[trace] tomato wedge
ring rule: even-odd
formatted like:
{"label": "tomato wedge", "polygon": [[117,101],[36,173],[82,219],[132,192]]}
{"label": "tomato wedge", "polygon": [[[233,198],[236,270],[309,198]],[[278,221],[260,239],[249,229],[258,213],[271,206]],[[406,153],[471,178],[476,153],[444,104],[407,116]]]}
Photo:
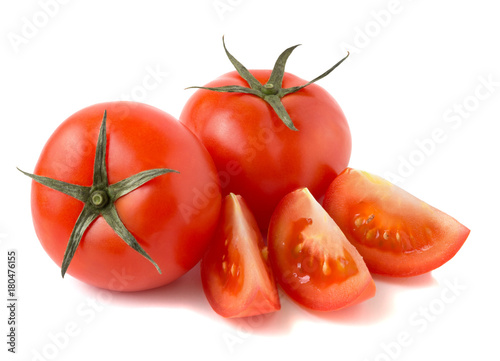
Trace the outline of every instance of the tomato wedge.
{"label": "tomato wedge", "polygon": [[244,317],[272,312],[280,309],[280,303],[277,288],[272,271],[267,259],[267,248],[264,243],[263,238],[256,221],[244,200],[241,196],[230,193],[225,197],[217,230],[211,246],[201,261],[201,273],[204,292],[212,308],[219,314],[225,317]]}
{"label": "tomato wedge", "polygon": [[375,285],[365,264],[355,247],[350,244],[342,232],[329,215],[315,199],[307,188],[301,188],[286,195],[277,206],[271,218],[268,234],[269,257],[278,282],[287,294],[294,300],[307,308],[324,311],[337,310],[358,303],[374,296],[375,292]]}
{"label": "tomato wedge", "polygon": [[363,257],[371,272],[385,275],[403,277],[423,274],[443,265],[455,255],[468,237],[470,230],[450,216],[415,197],[407,192],[382,178],[363,171],[347,168],[329,186],[324,201],[324,207]]}

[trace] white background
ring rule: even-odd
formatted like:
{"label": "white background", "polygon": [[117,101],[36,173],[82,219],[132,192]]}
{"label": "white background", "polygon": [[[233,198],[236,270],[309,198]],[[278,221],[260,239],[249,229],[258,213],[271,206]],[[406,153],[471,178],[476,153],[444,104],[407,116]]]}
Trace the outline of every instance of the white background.
{"label": "white background", "polygon": [[[7,353],[6,291],[0,292],[0,351],[2,360],[191,360],[215,357],[219,360],[292,359],[351,360],[431,360],[500,359],[498,348],[499,301],[498,297],[499,211],[500,72],[499,11],[491,0],[265,1],[261,0],[131,1],[82,1],[29,0],[3,2],[0,6],[0,122],[1,183],[0,220],[0,288],[6,290],[7,249],[18,249],[18,354]],[[270,68],[282,50],[298,43],[302,44],[289,59],[287,70],[305,79],[312,79],[340,59],[350,48],[352,57],[319,83],[335,97],[348,117],[353,139],[351,166],[395,179],[400,186],[458,219],[473,231],[455,258],[433,273],[402,281],[376,277],[377,293],[374,299],[346,310],[324,314],[308,312],[282,296],[282,310],[272,315],[242,320],[225,320],[213,312],[202,293],[198,267],[169,286],[143,293],[121,294],[91,288],[68,276],[62,281],[58,268],[43,251],[33,230],[30,209],[30,181],[15,170],[16,166],[32,172],[42,147],[52,132],[67,117],[83,107],[102,101],[130,99],[149,103],[178,117],[191,92],[184,87],[204,84],[232,68],[222,49],[222,34],[230,51],[249,68]],[[157,75],[146,90],[142,85],[152,71]]]}

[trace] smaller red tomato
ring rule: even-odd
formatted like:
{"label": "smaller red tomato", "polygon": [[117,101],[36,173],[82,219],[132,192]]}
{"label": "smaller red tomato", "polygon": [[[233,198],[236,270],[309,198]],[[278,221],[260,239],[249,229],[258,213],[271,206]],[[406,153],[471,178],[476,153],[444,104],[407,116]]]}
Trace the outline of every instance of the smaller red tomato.
{"label": "smaller red tomato", "polygon": [[324,207],[363,257],[371,272],[401,277],[423,274],[443,265],[455,255],[468,237],[470,230],[448,215],[424,202],[384,179],[363,171],[347,168],[329,186],[324,201]]}
{"label": "smaller red tomato", "polygon": [[219,314],[225,317],[244,317],[272,312],[280,309],[280,303],[277,289],[267,257],[267,249],[256,221],[242,197],[231,193],[225,197],[217,230],[212,244],[202,260],[201,265],[201,273],[204,292],[213,309]]}
{"label": "smaller red tomato", "polygon": [[269,257],[278,282],[289,296],[300,304],[311,309],[324,311],[337,310],[361,302],[374,296],[375,292],[375,285],[365,264],[354,246],[350,244],[342,232],[329,215],[315,199],[306,187],[290,193],[283,198],[272,215],[268,235]]}

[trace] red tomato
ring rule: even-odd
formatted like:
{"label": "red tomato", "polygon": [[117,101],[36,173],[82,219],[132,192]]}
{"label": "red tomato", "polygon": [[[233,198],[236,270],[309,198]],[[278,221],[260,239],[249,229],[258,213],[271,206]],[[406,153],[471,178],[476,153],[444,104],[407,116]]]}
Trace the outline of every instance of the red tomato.
{"label": "red tomato", "polygon": [[455,255],[468,237],[470,230],[451,217],[380,177],[361,171],[348,168],[337,177],[328,188],[324,201],[325,208],[363,257],[371,272],[393,276],[412,276],[422,274],[441,266]]}
{"label": "red tomato", "polygon": [[[154,288],[171,282],[192,268],[201,258],[208,245],[217,222],[221,198],[215,167],[207,151],[191,132],[169,114],[147,105],[130,102],[112,102],[94,105],[80,111],[71,116],[57,128],[46,144],[36,165],[35,174],[83,186],[93,186],[93,173],[97,139],[104,112],[107,111],[107,149],[106,162],[109,184],[114,184],[139,172],[155,168],[168,168],[177,170],[180,174],[166,174],[152,180],[118,199],[115,204],[120,219],[136,240],[158,265],[161,270],[161,275],[150,262],[129,246],[115,232],[100,215],[87,229],[68,268],[68,273],[86,283],[111,290],[132,291]],[[84,206],[83,202],[33,181],[32,188],[32,214],[36,232],[44,249],[57,264],[61,265],[67,244],[78,217]]]}
{"label": "red tomato", "polygon": [[261,233],[255,220],[242,197],[238,195],[230,194],[224,198],[221,215],[214,240],[201,262],[201,271],[203,287],[208,300],[214,310],[219,314],[225,317],[243,317],[272,312],[280,309],[280,303],[276,285],[267,258],[267,251]]}
{"label": "red tomato", "polygon": [[278,282],[289,296],[300,304],[311,309],[324,311],[337,310],[361,302],[374,296],[375,292],[375,285],[365,264],[354,246],[350,244],[342,232],[332,219],[306,188],[302,188],[292,192],[285,196],[279,204],[272,216],[269,228],[268,237],[269,257]]}
{"label": "red tomato", "polygon": [[[219,173],[223,194],[233,193],[240,194],[246,199],[262,230],[266,230],[272,212],[283,196],[299,187],[307,187],[315,197],[322,197],[329,184],[348,164],[351,151],[351,136],[345,116],[335,99],[323,88],[314,83],[296,92],[287,95],[280,99],[298,131],[293,131],[287,127],[268,103],[257,96],[250,94],[216,92],[203,89],[196,90],[185,106],[179,119],[198,136],[213,158]],[[248,86],[247,82],[236,72],[230,72],[209,83],[206,87],[217,87],[229,85]],[[287,88],[302,85],[308,82],[285,72],[282,87]],[[251,70],[250,72],[260,83],[264,84],[270,79],[271,70]]]}

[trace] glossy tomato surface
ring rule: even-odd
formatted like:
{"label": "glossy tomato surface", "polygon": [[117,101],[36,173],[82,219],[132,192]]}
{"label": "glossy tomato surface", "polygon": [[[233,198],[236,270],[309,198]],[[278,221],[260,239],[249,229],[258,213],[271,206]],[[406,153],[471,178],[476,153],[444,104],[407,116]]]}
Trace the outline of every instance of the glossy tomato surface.
{"label": "glossy tomato surface", "polygon": [[[254,95],[234,93],[223,93],[202,89],[196,91],[185,105],[180,118],[201,140],[213,157],[220,177],[223,194],[233,193],[241,195],[246,199],[262,230],[267,230],[268,222],[275,207],[286,194],[299,187],[307,187],[315,197],[321,197],[330,183],[348,164],[351,152],[351,136],[345,116],[335,99],[321,87],[314,83],[294,93],[284,96],[281,100],[298,131],[293,131],[286,127],[268,103]],[[228,85],[249,86],[236,72],[230,72],[207,84],[208,88]],[[283,81],[283,88],[302,85],[308,82],[286,72]],[[260,83],[265,84],[269,78],[271,71],[265,70],[250,71]]]}
{"label": "glossy tomato surface", "polygon": [[328,188],[324,201],[324,207],[364,258],[371,272],[392,276],[413,276],[428,272],[442,265],[456,255],[471,231],[453,218],[382,178],[363,171],[348,168],[337,177]]}
{"label": "glossy tomato surface", "polygon": [[280,309],[280,302],[276,284],[268,261],[267,252],[260,230],[244,199],[238,195],[230,194],[224,199],[218,227],[213,241],[201,263],[201,274],[204,291],[211,306],[217,313],[225,317],[244,317],[272,312]]}
{"label": "glossy tomato surface", "polygon": [[[214,164],[205,148],[190,131],[174,118],[166,113],[148,105],[130,102],[114,102],[99,104],[86,108],[72,115],[57,128],[46,144],[36,165],[35,174],[83,186],[92,186],[96,144],[104,111],[107,110],[107,167],[109,183],[113,184],[139,172],[156,168],[169,168],[181,172],[162,175],[152,180],[117,200],[115,204],[121,221],[163,271],[160,275],[150,262],[126,244],[100,216],[90,225],[83,237],[68,270],[69,274],[85,283],[112,290],[133,291],[154,288],[173,281],[195,265],[201,258],[208,245],[216,225],[220,208],[221,197]],[[84,203],[33,181],[32,188],[32,212],[35,229],[42,246],[56,264],[60,266],[72,230]]]}
{"label": "glossy tomato surface", "polygon": [[365,264],[355,247],[350,244],[342,232],[332,219],[306,188],[302,188],[292,192],[285,196],[276,209],[271,219],[268,236],[269,257],[278,282],[289,296],[301,305],[314,310],[327,311],[336,310],[359,303],[374,296],[375,292],[375,285]]}

